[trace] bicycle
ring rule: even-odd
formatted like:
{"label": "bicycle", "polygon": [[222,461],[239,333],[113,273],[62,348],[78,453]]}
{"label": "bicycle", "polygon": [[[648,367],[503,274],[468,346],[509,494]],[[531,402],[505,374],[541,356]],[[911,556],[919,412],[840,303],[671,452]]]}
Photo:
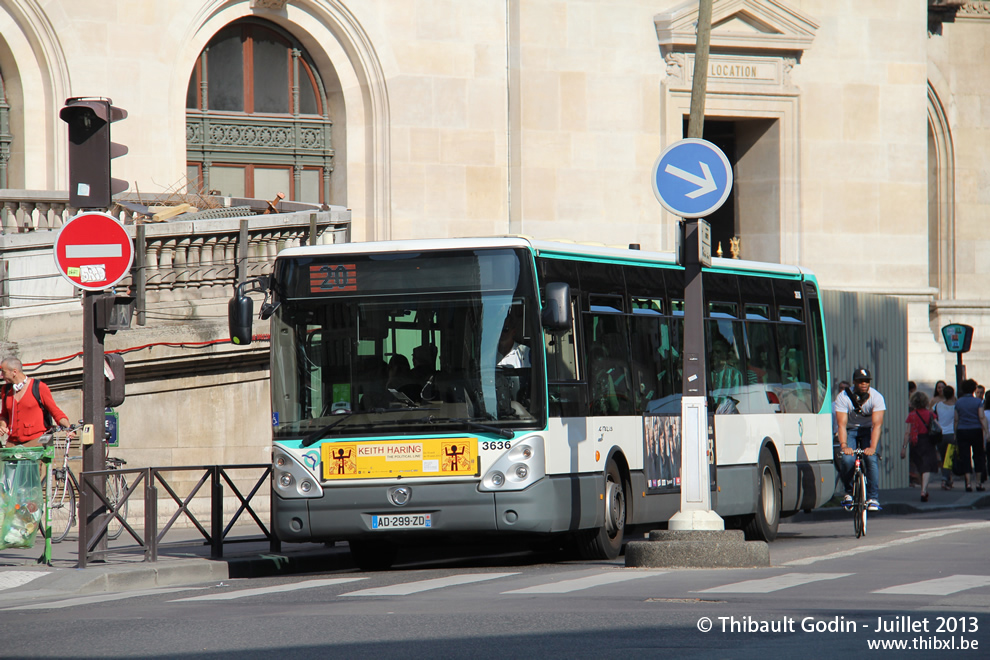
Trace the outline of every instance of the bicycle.
{"label": "bicycle", "polygon": [[862,449],[857,448],[852,451],[855,457],[854,470],[852,479],[853,487],[852,505],[845,508],[853,512],[854,529],[857,538],[865,536],[867,525],[867,514],[868,508],[866,494],[866,478],[861,466],[861,458],[866,452]]}
{"label": "bicycle", "polygon": [[[76,424],[66,428],[55,427],[41,438],[42,445],[54,444],[54,454],[50,473],[52,480],[51,492],[48,497],[48,507],[50,512],[52,533],[51,542],[58,543],[65,539],[76,520],[77,501],[79,489],[79,482],[69,465],[69,461],[80,460],[80,456],[70,456],[73,434],[82,425]],[[112,518],[107,527],[107,539],[116,540],[123,531],[122,520],[127,518],[128,500],[121,501],[127,488],[127,482],[123,474],[115,474],[107,477],[105,488],[106,499],[118,514]],[[105,470],[118,470],[126,461],[106,455],[105,460]]]}

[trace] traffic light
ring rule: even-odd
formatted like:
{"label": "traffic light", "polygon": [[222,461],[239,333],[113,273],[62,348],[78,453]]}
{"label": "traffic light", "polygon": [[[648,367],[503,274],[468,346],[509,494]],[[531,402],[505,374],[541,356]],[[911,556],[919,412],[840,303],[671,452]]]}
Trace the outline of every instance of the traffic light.
{"label": "traffic light", "polygon": [[110,141],[110,124],[128,117],[126,110],[112,106],[111,99],[79,97],[67,99],[59,117],[68,124],[69,140],[69,201],[72,206],[82,209],[101,209],[110,207],[112,195],[128,189],[127,181],[111,178],[110,159],[124,155],[128,151],[126,146]]}
{"label": "traffic light", "polygon": [[137,299],[131,296],[117,295],[105,292],[95,299],[94,318],[96,329],[105,331],[112,334],[119,330],[126,330],[130,328],[133,314]]}
{"label": "traffic light", "polygon": [[125,398],[125,364],[123,356],[117,353],[109,353],[104,356],[105,360],[104,374],[105,376],[105,407],[116,407],[122,404]]}

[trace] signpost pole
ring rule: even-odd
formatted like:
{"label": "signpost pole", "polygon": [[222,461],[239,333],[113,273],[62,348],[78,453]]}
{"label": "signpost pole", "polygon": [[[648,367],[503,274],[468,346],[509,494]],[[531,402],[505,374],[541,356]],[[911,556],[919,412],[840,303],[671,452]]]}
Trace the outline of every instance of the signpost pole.
{"label": "signpost pole", "polygon": [[956,382],[956,391],[958,397],[961,392],[962,384],[966,379],[966,368],[963,362],[963,352],[957,352],[957,362],[955,366]]}
{"label": "signpost pole", "polygon": [[[123,279],[130,270],[134,254],[133,244],[125,228],[112,216],[101,212],[83,211],[64,224],[56,236],[53,251],[56,266],[64,278],[74,286],[83,290],[83,423],[82,446],[83,472],[101,471],[105,469],[105,408],[106,402],[104,337],[111,323],[112,309],[115,296],[107,291]],[[91,549],[98,554],[107,550],[106,534],[90,549],[90,528],[106,514],[106,507],[85,482],[80,484],[78,520],[79,530],[78,565],[85,568]],[[105,477],[96,478],[93,486],[98,493],[105,494]]]}
{"label": "signpost pole", "polygon": [[[97,301],[105,295],[103,291],[85,291],[83,298],[83,319],[84,323],[83,340],[83,428],[91,430],[83,433],[83,472],[104,470],[105,446],[104,442],[105,422],[104,345],[105,331],[98,327],[96,309]],[[86,566],[90,550],[88,529],[105,513],[105,506],[85,484],[81,484],[78,523],[79,537],[78,562],[80,569]],[[108,546],[105,533],[92,549],[95,552],[105,551]],[[105,493],[105,479],[101,477],[94,482],[97,492]],[[91,440],[93,444],[85,444]]]}
{"label": "signpost pole", "polygon": [[681,223],[683,227],[685,294],[681,433],[682,457],[681,509],[668,521],[669,530],[724,530],[724,521],[712,510],[710,473],[708,453],[708,419],[706,373],[706,353],[704,323],[704,295],[702,274],[703,258],[706,253],[710,266],[710,244],[706,252],[702,240],[705,221],[695,218]]}

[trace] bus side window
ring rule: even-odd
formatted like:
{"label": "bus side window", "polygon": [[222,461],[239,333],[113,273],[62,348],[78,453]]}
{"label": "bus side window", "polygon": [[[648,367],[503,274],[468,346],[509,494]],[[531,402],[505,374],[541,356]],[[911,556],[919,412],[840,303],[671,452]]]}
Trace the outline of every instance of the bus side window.
{"label": "bus side window", "polygon": [[823,325],[819,298],[814,284],[810,282],[805,282],[805,298],[807,302],[812,340],[816,365],[816,380],[814,410],[820,410],[827,400],[827,367]]}
{"label": "bus side window", "polygon": [[631,358],[634,378],[634,412],[639,413],[652,411],[670,401],[664,401],[674,393],[672,382],[674,374],[674,348],[671,344],[671,337],[667,318],[663,316],[663,305],[660,299],[633,298],[633,315],[630,320]]}
{"label": "bus side window", "polygon": [[634,412],[634,394],[632,374],[628,352],[627,316],[619,314],[586,314],[584,320],[585,340],[588,352],[587,358],[591,404],[591,415],[628,415]]}
{"label": "bus side window", "polygon": [[[811,412],[813,401],[808,362],[809,356],[806,329],[803,323],[781,322],[776,327],[781,369],[782,385],[781,408],[783,412]],[[786,315],[787,311],[781,308],[781,319],[792,319],[795,317]]]}
{"label": "bus side window", "polygon": [[709,320],[707,330],[708,339],[710,343],[708,365],[711,393],[715,400],[716,412],[725,413],[747,412],[749,407],[746,397],[746,379],[743,374],[744,341],[742,323],[738,321],[722,320]]}
{"label": "bus side window", "polygon": [[738,343],[745,358],[745,368],[743,372],[744,384],[737,396],[739,400],[738,409],[739,413],[773,413],[780,412],[780,404],[779,400],[781,389],[779,362],[772,324],[767,321],[748,321],[736,331],[744,329],[746,334]]}

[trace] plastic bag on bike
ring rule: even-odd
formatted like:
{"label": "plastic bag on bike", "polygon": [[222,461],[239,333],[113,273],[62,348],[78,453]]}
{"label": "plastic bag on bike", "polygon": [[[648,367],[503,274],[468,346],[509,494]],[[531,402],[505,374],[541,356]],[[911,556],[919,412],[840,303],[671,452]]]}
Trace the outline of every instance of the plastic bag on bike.
{"label": "plastic bag on bike", "polygon": [[0,450],[3,460],[0,475],[0,549],[13,548],[32,548],[42,522],[43,510],[43,499],[39,473],[39,464],[32,454],[27,454],[25,450],[6,449]]}

